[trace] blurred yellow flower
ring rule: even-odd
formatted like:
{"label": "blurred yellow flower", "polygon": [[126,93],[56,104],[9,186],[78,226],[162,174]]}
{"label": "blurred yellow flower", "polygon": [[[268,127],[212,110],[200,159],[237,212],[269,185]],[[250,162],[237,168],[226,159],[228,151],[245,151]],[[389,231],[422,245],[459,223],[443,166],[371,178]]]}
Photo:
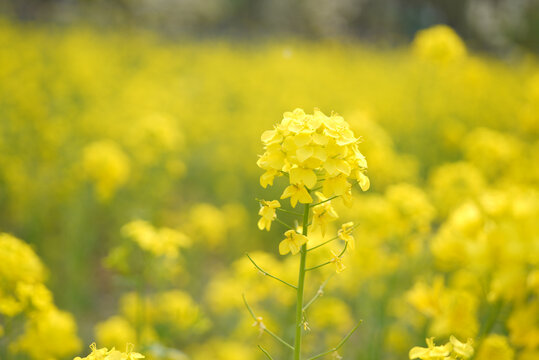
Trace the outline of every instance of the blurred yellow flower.
{"label": "blurred yellow flower", "polygon": [[453,29],[445,25],[438,25],[419,31],[416,35],[413,44],[413,50],[419,57],[436,63],[445,64],[464,58],[466,55],[466,48],[463,42]]}
{"label": "blurred yellow flower", "polygon": [[99,199],[103,201],[109,200],[116,191],[116,190],[127,182],[130,170],[130,160],[117,143],[110,140],[100,140],[92,143],[86,146],[83,150],[82,164],[84,173],[87,177],[95,182]]}
{"label": "blurred yellow flower", "polygon": [[127,224],[122,227],[122,233],[135,242],[143,249],[157,256],[166,256],[172,258],[176,258],[179,254],[179,248],[189,246],[191,242],[187,236],[181,232],[166,227],[157,229],[147,222],[142,220],[136,220]]}

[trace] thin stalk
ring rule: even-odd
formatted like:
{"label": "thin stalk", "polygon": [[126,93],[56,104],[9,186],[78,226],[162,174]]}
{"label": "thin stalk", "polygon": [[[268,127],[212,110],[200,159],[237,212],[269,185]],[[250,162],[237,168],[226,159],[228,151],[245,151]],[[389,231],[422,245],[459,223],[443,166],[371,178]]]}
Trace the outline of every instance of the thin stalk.
{"label": "thin stalk", "polygon": [[[305,271],[311,271],[319,268],[325,266],[334,262],[334,259],[331,260],[313,267],[306,268]],[[345,245],[343,249],[339,255],[338,254],[337,258],[341,258],[344,254],[347,248],[348,244],[349,243],[345,243]]]}
{"label": "thin stalk", "polygon": [[281,208],[276,208],[277,211],[280,211],[286,213],[292,214],[298,216],[302,216],[303,214],[285,209]]}
{"label": "thin stalk", "polygon": [[296,230],[291,226],[289,225],[277,218],[275,218],[275,222],[276,220],[277,222],[291,230]]}
{"label": "thin stalk", "polygon": [[[304,289],[306,261],[307,249],[306,244],[303,244],[301,248],[299,274],[298,278],[296,311],[295,330],[294,356],[294,360],[301,360],[301,340],[302,334]],[[310,205],[305,203],[303,218],[303,235],[307,237]]]}
{"label": "thin stalk", "polygon": [[273,358],[271,356],[262,346],[258,345],[257,345],[259,349],[263,352],[268,359],[273,360]]}
{"label": "thin stalk", "polygon": [[319,288],[316,293],[310,301],[303,307],[303,311],[304,311],[313,303],[320,297],[323,295],[324,289],[329,280],[332,278],[333,274],[330,276],[329,276]]}
{"label": "thin stalk", "polygon": [[274,279],[279,281],[284,284],[295,289],[297,289],[297,287],[275,276],[268,273],[264,270],[258,265],[256,263],[249,255],[247,252],[246,255],[253,264],[263,275],[268,276]]}
{"label": "thin stalk", "polygon": [[330,201],[340,196],[341,195],[336,195],[334,196],[333,196],[325,200],[319,202],[315,204],[311,205],[312,207],[317,206]]}
{"label": "thin stalk", "polygon": [[[262,324],[262,330],[287,347],[292,350],[295,348],[280,337],[271,331],[269,330]],[[242,294],[243,299],[245,305],[253,319],[253,320],[258,321],[258,320],[252,309],[248,303],[246,299],[244,294]]]}
{"label": "thin stalk", "polygon": [[[329,239],[322,243],[312,247],[306,250],[309,251],[314,250],[327,244],[331,242],[340,238],[340,236],[338,235],[334,237]],[[360,225],[358,224],[356,224],[350,229],[348,233],[350,233],[354,230]]]}
{"label": "thin stalk", "polygon": [[333,348],[326,351],[310,358],[307,360],[314,360],[337,351],[338,349],[344,345],[344,344],[351,336],[357,329],[362,322],[363,321],[359,321],[353,329],[340,341],[338,345]]}

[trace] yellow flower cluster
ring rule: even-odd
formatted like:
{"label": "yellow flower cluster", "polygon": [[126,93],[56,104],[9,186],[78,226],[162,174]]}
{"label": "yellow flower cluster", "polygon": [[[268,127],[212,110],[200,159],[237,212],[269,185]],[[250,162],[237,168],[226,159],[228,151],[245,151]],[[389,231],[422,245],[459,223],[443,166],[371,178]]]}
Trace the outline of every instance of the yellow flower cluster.
{"label": "yellow flower cluster", "polygon": [[90,345],[91,353],[87,356],[83,358],[79,357],[75,357],[74,360],[135,360],[145,358],[145,356],[137,352],[132,351],[134,347],[132,344],[128,344],[125,352],[118,351],[114,348],[111,349],[103,348],[98,349],[95,343]]}
{"label": "yellow flower cluster", "polygon": [[261,139],[264,145],[264,153],[257,162],[258,166],[266,171],[260,178],[260,184],[265,188],[269,185],[273,185],[274,178],[287,174],[290,185],[283,192],[281,199],[290,198],[291,206],[295,207],[298,202],[308,204],[314,202],[308,190],[314,189],[317,183],[323,180],[322,193],[328,197],[336,195],[342,196],[345,202],[351,202],[351,185],[347,180],[352,179],[357,181],[363,190],[367,190],[369,186],[369,180],[365,173],[367,169],[367,161],[358,148],[359,139],[355,137],[347,122],[340,116],[334,114],[327,116],[317,109],[313,114],[307,114],[301,109],[297,109],[292,112],[285,112],[282,121],[273,130],[269,130],[263,133]]}
{"label": "yellow flower cluster", "polygon": [[86,146],[83,150],[83,154],[82,165],[85,176],[94,182],[98,196],[102,201],[106,201],[110,199],[115,192],[128,181],[130,168],[129,158],[127,156],[117,143],[108,140],[94,142]]}
{"label": "yellow flower cluster", "polygon": [[127,224],[122,227],[122,233],[140,246],[143,250],[147,251],[156,256],[165,256],[171,258],[176,258],[179,254],[179,247],[188,247],[191,243],[189,238],[181,232],[170,228],[165,227],[157,229],[147,222],[142,220],[136,220]]}
{"label": "yellow flower cluster", "polygon": [[469,359],[473,356],[474,352],[472,345],[472,340],[470,339],[465,343],[460,342],[455,336],[451,336],[449,342],[442,346],[436,346],[434,343],[434,338],[426,338],[427,348],[417,347],[412,348],[409,353],[409,357],[411,360],[415,359],[428,360],[446,360]]}
{"label": "yellow flower cluster", "polygon": [[[38,257],[29,245],[9,234],[0,233],[0,313],[2,320],[0,324],[0,341],[11,340],[9,344],[9,353],[11,357],[17,354],[24,354],[32,359],[39,360],[68,356],[79,350],[82,343],[77,336],[77,328],[74,317],[68,313],[57,309],[53,301],[53,296],[44,283],[45,277],[45,268]],[[13,328],[19,328],[23,331],[13,332]],[[3,328],[4,321],[11,326]],[[41,344],[37,348],[35,344]]]}
{"label": "yellow flower cluster", "polygon": [[420,57],[426,60],[441,64],[446,64],[461,59],[466,56],[466,46],[453,29],[445,25],[438,25],[418,32],[414,40],[413,47],[414,52]]}

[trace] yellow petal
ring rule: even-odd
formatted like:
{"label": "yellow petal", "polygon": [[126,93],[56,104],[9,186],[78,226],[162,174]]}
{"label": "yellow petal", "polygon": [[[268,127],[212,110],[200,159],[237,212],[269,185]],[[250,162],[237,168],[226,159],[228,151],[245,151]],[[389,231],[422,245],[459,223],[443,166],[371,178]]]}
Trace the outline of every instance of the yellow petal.
{"label": "yellow petal", "polygon": [[282,241],[281,241],[279,245],[279,251],[280,255],[286,255],[289,251],[290,253],[290,249],[288,245],[288,240],[286,239]]}

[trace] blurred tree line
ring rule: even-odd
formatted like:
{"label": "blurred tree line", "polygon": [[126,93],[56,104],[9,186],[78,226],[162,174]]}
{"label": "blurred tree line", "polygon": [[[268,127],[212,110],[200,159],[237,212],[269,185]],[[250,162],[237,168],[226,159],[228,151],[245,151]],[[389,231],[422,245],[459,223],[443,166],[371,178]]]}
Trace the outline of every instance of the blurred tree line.
{"label": "blurred tree line", "polygon": [[535,0],[0,0],[0,13],[22,21],[43,21],[58,24],[68,24],[80,21],[101,27],[114,27],[151,29],[170,36],[188,36],[193,37],[224,36],[244,39],[277,36],[296,36],[315,39],[324,38],[359,38],[363,40],[382,42],[392,45],[408,41],[417,30],[439,23],[450,24],[473,48],[501,53],[516,48],[537,52],[539,48],[539,2]]}

